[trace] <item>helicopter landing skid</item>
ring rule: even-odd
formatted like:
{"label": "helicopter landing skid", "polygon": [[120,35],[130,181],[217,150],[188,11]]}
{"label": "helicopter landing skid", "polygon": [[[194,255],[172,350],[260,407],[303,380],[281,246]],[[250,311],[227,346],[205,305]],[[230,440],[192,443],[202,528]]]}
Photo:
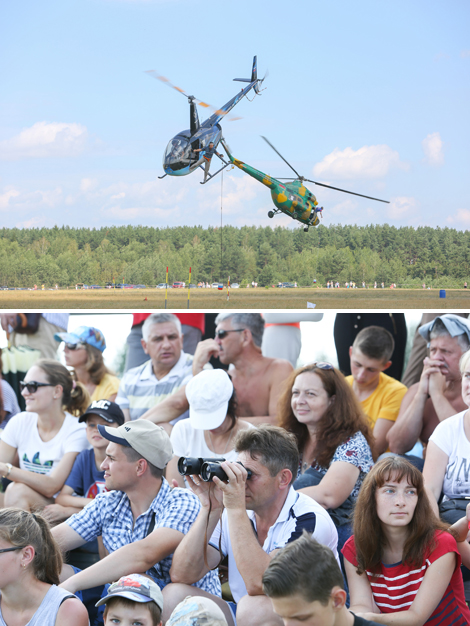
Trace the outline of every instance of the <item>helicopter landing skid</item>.
{"label": "helicopter landing skid", "polygon": [[[207,180],[200,182],[201,185],[203,185],[210,181],[210,180],[222,171],[232,163],[226,161],[220,157],[217,157],[224,163],[223,167],[222,167],[213,174],[208,173],[208,175]],[[204,165],[200,164],[199,167],[204,171],[206,170],[205,169]]]}
{"label": "helicopter landing skid", "polygon": [[162,179],[167,176],[166,172],[163,176],[158,176],[158,179]]}

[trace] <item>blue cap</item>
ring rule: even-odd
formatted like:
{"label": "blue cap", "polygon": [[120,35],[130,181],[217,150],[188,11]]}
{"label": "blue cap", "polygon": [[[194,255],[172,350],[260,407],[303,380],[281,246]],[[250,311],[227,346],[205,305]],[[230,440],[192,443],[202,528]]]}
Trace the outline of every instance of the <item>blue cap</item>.
{"label": "blue cap", "polygon": [[100,330],[94,327],[80,326],[72,332],[56,333],[53,338],[57,341],[63,341],[67,343],[75,345],[79,343],[84,343],[96,348],[102,352],[105,350],[106,346],[105,338]]}

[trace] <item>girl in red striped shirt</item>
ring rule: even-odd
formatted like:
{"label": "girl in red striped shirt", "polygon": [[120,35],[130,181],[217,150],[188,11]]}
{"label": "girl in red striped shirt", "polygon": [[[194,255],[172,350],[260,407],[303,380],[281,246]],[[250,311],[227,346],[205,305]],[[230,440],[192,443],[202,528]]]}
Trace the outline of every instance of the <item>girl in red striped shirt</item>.
{"label": "girl in red striped shirt", "polygon": [[470,612],[466,604],[460,567],[461,561],[456,541],[445,525],[437,519],[430,506],[423,484],[422,474],[406,460],[400,457],[391,457],[378,462],[365,478],[357,499],[353,528],[354,535],[344,544],[343,552],[351,599],[351,611],[366,619],[387,625],[412,626],[449,626],[470,625]]}

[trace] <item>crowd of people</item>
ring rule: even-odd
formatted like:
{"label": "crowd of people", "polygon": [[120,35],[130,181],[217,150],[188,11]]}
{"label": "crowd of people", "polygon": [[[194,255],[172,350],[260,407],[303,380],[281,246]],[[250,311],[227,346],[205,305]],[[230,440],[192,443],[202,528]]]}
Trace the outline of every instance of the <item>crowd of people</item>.
{"label": "crowd of people", "polygon": [[[0,510],[0,626],[132,624],[186,626],[289,626],[444,625],[470,624],[470,543],[470,473],[470,323],[464,314],[423,315],[406,368],[391,368],[400,334],[399,318],[391,320],[338,314],[335,327],[340,368],[321,360],[296,369],[290,337],[297,346],[298,319],[287,315],[276,322],[257,313],[225,313],[217,316],[212,336],[205,337],[205,315],[164,313],[136,314],[129,338],[125,373],[119,379],[104,365],[105,332],[84,325],[68,333],[66,319],[34,320],[36,333],[47,326],[48,341],[64,342],[65,366],[50,356],[36,360],[19,383],[26,410],[21,411],[14,390],[2,379],[0,389],[0,476],[2,480]],[[8,314],[1,322],[15,337],[19,326],[33,321]],[[350,321],[353,329],[350,339],[338,340]],[[269,323],[270,347],[263,332]]]}

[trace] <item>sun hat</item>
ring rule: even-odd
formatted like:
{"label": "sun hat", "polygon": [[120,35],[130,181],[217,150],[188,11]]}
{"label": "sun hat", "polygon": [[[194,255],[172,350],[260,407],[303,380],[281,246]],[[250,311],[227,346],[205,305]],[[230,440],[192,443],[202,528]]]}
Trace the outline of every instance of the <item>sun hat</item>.
{"label": "sun hat", "polygon": [[164,469],[173,456],[173,451],[169,436],[162,427],[147,420],[140,419],[126,422],[117,428],[109,427],[102,425],[98,425],[98,429],[101,435],[110,441],[127,447],[131,447],[150,463],[160,469]]}
{"label": "sun hat", "polygon": [[54,338],[58,342],[63,341],[69,344],[75,345],[79,343],[85,343],[94,347],[103,352],[106,347],[105,339],[100,330],[94,327],[84,326],[80,326],[72,332],[55,333]]}
{"label": "sun hat", "polygon": [[437,320],[440,320],[447,330],[452,338],[461,335],[466,334],[470,342],[470,320],[454,314],[445,314],[435,318],[435,319],[419,328],[419,332],[423,338],[429,341],[430,339],[430,334]]}
{"label": "sun hat", "polygon": [[135,602],[144,603],[154,601],[159,607],[163,611],[163,598],[162,593],[158,585],[150,579],[139,574],[131,574],[120,578],[117,582],[112,583],[108,588],[107,595],[99,600],[95,605],[97,607],[105,603],[115,597],[123,597]]}
{"label": "sun hat", "polygon": [[226,417],[229,401],[233,393],[233,384],[227,373],[221,369],[212,369],[210,370],[204,370],[192,378],[186,386],[186,394],[189,404],[189,418],[191,425],[196,429],[212,430],[220,426]]}
{"label": "sun hat", "polygon": [[201,626],[205,625],[216,626],[227,626],[227,622],[222,611],[216,603],[209,598],[198,596],[188,596],[176,606],[166,624],[168,626]]}

